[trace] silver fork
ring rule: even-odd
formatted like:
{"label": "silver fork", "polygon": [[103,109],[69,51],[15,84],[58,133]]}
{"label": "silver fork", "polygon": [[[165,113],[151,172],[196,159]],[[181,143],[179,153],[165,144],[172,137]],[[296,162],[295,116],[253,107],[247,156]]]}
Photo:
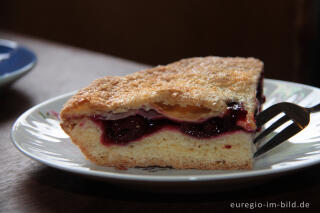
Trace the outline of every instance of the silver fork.
{"label": "silver fork", "polygon": [[[255,138],[254,143],[258,145],[257,150],[254,155],[255,158],[267,152],[280,144],[284,141],[290,138],[299,132],[303,129],[309,124],[310,118],[310,113],[320,111],[320,104],[314,106],[310,108],[305,108],[295,104],[286,102],[282,102],[274,105],[270,107],[258,114],[256,118],[256,123],[258,128],[260,128],[266,123],[273,118],[281,113],[285,113],[281,118],[274,122],[271,126],[266,129]],[[289,120],[294,122],[284,129],[264,144],[260,146],[259,145],[262,139]]]}

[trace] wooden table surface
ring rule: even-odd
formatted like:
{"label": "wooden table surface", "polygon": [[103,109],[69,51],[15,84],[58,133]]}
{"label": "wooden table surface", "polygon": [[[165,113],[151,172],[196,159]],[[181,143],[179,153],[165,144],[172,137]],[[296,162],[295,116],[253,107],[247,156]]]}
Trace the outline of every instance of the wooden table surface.
{"label": "wooden table surface", "polygon": [[[91,212],[95,211],[112,212],[197,212],[218,212],[225,210],[249,211],[249,208],[230,208],[231,203],[250,203],[283,202],[302,202],[309,203],[309,210],[315,210],[320,207],[320,165],[297,171],[256,186],[249,186],[243,189],[234,191],[193,195],[160,194],[133,190],[80,176],[48,167],[36,161],[30,159],[17,150],[12,143],[10,137],[10,131],[13,124],[20,114],[29,108],[48,99],[83,87],[93,80],[99,77],[116,73],[122,75],[139,70],[147,66],[114,57],[51,42],[5,32],[0,33],[0,38],[15,40],[29,47],[35,51],[38,57],[38,63],[32,71],[6,90],[1,89],[0,103],[0,212]],[[291,208],[269,208],[263,207],[259,210],[267,211],[300,210]]]}

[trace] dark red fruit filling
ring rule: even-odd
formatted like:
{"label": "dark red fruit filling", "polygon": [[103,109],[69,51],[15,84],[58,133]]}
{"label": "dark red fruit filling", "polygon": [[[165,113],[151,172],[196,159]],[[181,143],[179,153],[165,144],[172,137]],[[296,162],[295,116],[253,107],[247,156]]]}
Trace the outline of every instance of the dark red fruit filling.
{"label": "dark red fruit filling", "polygon": [[152,119],[148,119],[140,115],[135,115],[116,120],[105,120],[101,117],[94,117],[93,120],[100,124],[103,130],[102,142],[105,144],[115,144],[124,145],[128,143],[139,139],[144,136],[149,135],[163,128],[170,128],[178,130],[187,135],[197,138],[209,138],[227,132],[242,129],[242,127],[237,126],[236,123],[239,120],[245,120],[247,112],[239,103],[232,102],[228,104],[227,112],[226,112],[223,117],[213,117],[201,123],[191,122],[180,122],[171,120],[167,118]]}
{"label": "dark red fruit filling", "polygon": [[264,73],[262,72],[259,78],[259,82],[258,83],[256,97],[258,101],[256,110],[255,111],[255,116],[261,111],[261,107],[262,105],[265,101],[265,96],[263,94],[263,79]]}
{"label": "dark red fruit filling", "polygon": [[181,122],[179,127],[180,131],[187,135],[192,136],[198,138],[208,138],[229,131],[238,130],[236,129],[242,129],[235,124],[239,120],[245,120],[246,118],[247,111],[245,111],[242,107],[242,106],[235,102],[232,102],[228,104],[228,106],[227,111],[223,117],[213,117],[209,119],[204,122],[199,123],[185,122]]}
{"label": "dark red fruit filling", "polygon": [[104,121],[105,134],[105,138],[113,141],[116,143],[124,143],[135,140],[136,139],[142,136],[146,133],[146,131],[150,126],[147,120],[141,116],[140,115],[136,115],[121,119],[112,121],[111,120],[107,121]]}

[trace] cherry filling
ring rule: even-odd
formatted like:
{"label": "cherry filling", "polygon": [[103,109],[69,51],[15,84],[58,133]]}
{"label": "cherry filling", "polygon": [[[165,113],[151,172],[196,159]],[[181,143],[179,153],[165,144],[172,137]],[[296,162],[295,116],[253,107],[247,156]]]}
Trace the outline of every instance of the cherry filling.
{"label": "cherry filling", "polygon": [[237,130],[242,128],[238,126],[237,127],[236,122],[239,120],[245,120],[246,118],[247,111],[244,110],[239,104],[235,102],[230,102],[228,106],[227,110],[223,117],[213,117],[209,119],[204,122],[199,123],[185,122],[181,122],[179,127],[180,131],[187,135],[192,136],[198,138],[208,138],[229,131]]}
{"label": "cherry filling", "polygon": [[262,72],[260,76],[258,81],[256,97],[258,102],[257,105],[255,112],[255,116],[261,111],[261,107],[263,103],[264,103],[266,99],[264,95],[263,94],[263,81],[264,73]]}
{"label": "cherry filling", "polygon": [[198,123],[194,122],[182,122],[176,121],[163,117],[156,119],[149,119],[140,115],[132,115],[125,118],[114,120],[105,120],[101,117],[94,117],[91,119],[100,124],[103,130],[103,134],[101,139],[103,144],[114,144],[123,145],[137,140],[143,137],[151,134],[163,128],[168,128],[177,130],[189,136],[201,139],[213,137],[223,133],[241,129],[244,129],[236,125],[237,121],[246,119],[247,111],[238,103],[232,102],[228,104],[228,108],[223,117],[212,117],[203,122]]}

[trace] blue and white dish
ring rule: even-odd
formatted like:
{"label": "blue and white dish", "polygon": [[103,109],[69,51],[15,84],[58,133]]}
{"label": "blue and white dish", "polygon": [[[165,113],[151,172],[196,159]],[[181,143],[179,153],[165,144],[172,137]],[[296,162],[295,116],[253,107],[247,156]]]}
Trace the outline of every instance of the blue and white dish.
{"label": "blue and white dish", "polygon": [[32,51],[25,47],[20,45],[16,42],[2,39],[0,39],[0,87],[8,86],[9,85],[24,75],[33,68],[37,60],[36,55]]}

